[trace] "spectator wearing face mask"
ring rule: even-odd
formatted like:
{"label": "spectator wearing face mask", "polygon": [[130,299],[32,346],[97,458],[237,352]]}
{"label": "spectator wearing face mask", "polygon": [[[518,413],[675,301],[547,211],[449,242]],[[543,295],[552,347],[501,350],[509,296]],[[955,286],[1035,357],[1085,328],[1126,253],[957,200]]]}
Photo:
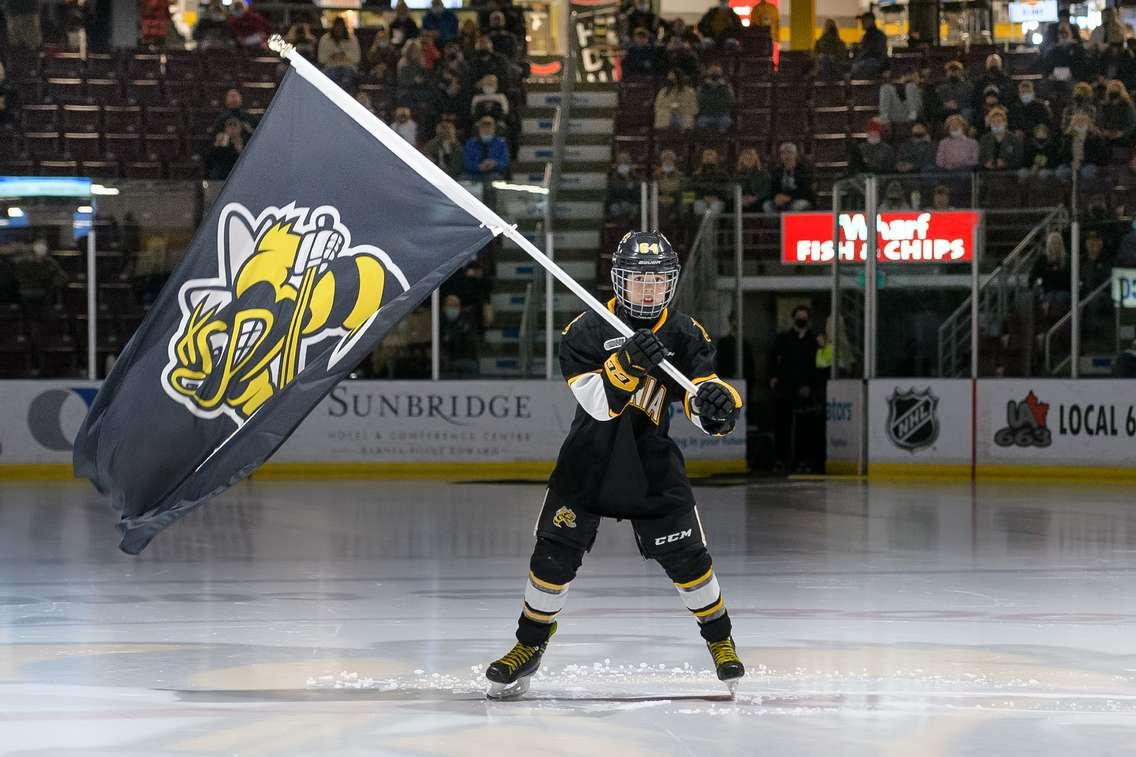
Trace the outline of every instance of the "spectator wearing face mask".
{"label": "spectator wearing face mask", "polygon": [[978,165],[978,143],[967,132],[968,126],[965,120],[959,115],[948,117],[945,125],[947,134],[939,143],[936,155],[936,166],[940,169],[946,171],[969,171]]}
{"label": "spectator wearing face mask", "polygon": [[920,121],[912,125],[911,137],[901,145],[897,151],[895,168],[898,173],[914,173],[935,170],[935,148],[931,141],[929,132],[926,125]]}
{"label": "spectator wearing face mask", "polygon": [[497,77],[492,74],[488,74],[478,82],[478,91],[472,98],[470,104],[470,113],[473,119],[476,120],[486,116],[491,117],[500,124],[504,123],[509,114],[509,103],[507,97],[499,91]]}
{"label": "spectator wearing face mask", "polygon": [[1126,148],[1131,146],[1133,134],[1136,130],[1136,109],[1128,92],[1120,80],[1111,80],[1106,86],[1105,102],[1100,106],[1096,122],[1102,136],[1112,148]]}
{"label": "spectator wearing face mask", "polygon": [[898,84],[891,81],[890,72],[884,70],[882,74],[883,80],[879,92],[879,120],[885,124],[906,124],[919,119],[922,112],[922,98],[917,83],[910,77],[904,77]]}
{"label": "spectator wearing face mask", "polygon": [[974,95],[973,85],[966,79],[962,64],[957,61],[950,61],[945,66],[946,80],[936,89],[943,106],[945,116],[960,115],[969,122],[973,117],[974,112],[972,102]]}
{"label": "spectator wearing face mask", "polygon": [[1023,147],[1017,136],[1008,129],[1008,119],[1006,111],[1001,108],[996,108],[987,115],[988,132],[982,136],[979,145],[979,164],[984,169],[990,171],[1016,170],[1021,166],[1023,158]]}
{"label": "spectator wearing face mask", "polygon": [[1061,161],[1062,149],[1060,139],[1054,137],[1050,128],[1047,124],[1039,123],[1034,128],[1031,134],[1025,143],[1023,153],[1023,166],[1020,171],[1022,178],[1035,177],[1044,179],[1051,177]]}
{"label": "spectator wearing face mask", "polygon": [[447,72],[438,79],[433,90],[433,105],[430,110],[436,118],[453,120],[460,131],[464,132],[470,124],[471,120],[469,104],[470,98],[463,88],[462,80],[457,76]]}
{"label": "spectator wearing face mask", "polygon": [[714,130],[724,133],[730,129],[735,101],[734,93],[731,86],[723,79],[721,67],[712,65],[707,68],[706,76],[699,88],[697,97],[698,109],[696,123],[699,129]]}
{"label": "spectator wearing face mask", "polygon": [[763,210],[768,213],[777,213],[789,211],[799,211],[811,209],[816,201],[810,174],[801,161],[797,145],[786,141],[779,148],[779,165],[772,171],[771,198],[763,203]]}
{"label": "spectator wearing face mask", "polygon": [[317,56],[319,64],[327,76],[345,90],[352,91],[356,83],[361,56],[361,50],[357,39],[350,33],[343,18],[338,16],[334,21],[331,28],[319,41]]}
{"label": "spectator wearing face mask", "polygon": [[509,151],[505,140],[496,135],[497,123],[490,117],[484,117],[477,122],[477,135],[467,141],[464,150],[466,173],[475,180],[487,182],[504,177],[509,165]]}
{"label": "spectator wearing face mask", "polygon": [[658,203],[661,209],[665,209],[671,216],[681,206],[682,194],[685,184],[685,178],[678,165],[675,151],[666,148],[659,153],[658,164],[652,176],[658,184]]}
{"label": "spectator wearing face mask", "polygon": [[1072,89],[1072,102],[1063,109],[1061,120],[1061,128],[1065,133],[1069,130],[1073,117],[1078,114],[1084,114],[1094,121],[1097,116],[1097,108],[1094,100],[1092,86],[1086,82],[1078,82]]}
{"label": "spectator wearing face mask", "polygon": [[455,294],[449,294],[443,299],[442,314],[442,322],[440,328],[440,372],[442,378],[461,378],[479,375],[478,349],[479,335],[478,325],[468,309],[463,307],[461,298]]}
{"label": "spectator wearing face mask", "polygon": [[870,174],[887,174],[895,171],[896,155],[893,147],[882,139],[883,123],[879,118],[873,118],[868,123],[865,141],[854,146],[851,152],[849,164],[850,173],[855,174],[865,173]]}
{"label": "spectator wearing face mask", "polygon": [[853,59],[851,76],[855,79],[874,79],[890,67],[886,35],[878,28],[874,14],[869,12],[863,14],[860,19],[863,30],[863,35]]}
{"label": "spectator wearing face mask", "polygon": [[514,60],[518,58],[520,47],[518,39],[506,26],[506,15],[501,11],[493,11],[489,17],[490,26],[487,33],[495,51],[507,60]]}
{"label": "spectator wearing face mask", "polygon": [[848,68],[848,48],[839,35],[838,28],[835,21],[831,18],[825,20],[822,34],[815,44],[814,53],[817,64],[817,77],[826,81],[843,77]]}
{"label": "spectator wearing face mask", "polygon": [[1084,113],[1078,113],[1072,117],[1069,129],[1065,135],[1060,165],[1057,169],[1057,177],[1063,181],[1069,181],[1074,171],[1078,171],[1081,179],[1090,180],[1096,177],[1100,167],[1109,164],[1109,150],[1105,141],[1096,127],[1092,118]]}
{"label": "spectator wearing face mask", "polygon": [[1086,73],[1086,54],[1083,46],[1070,25],[1066,23],[1058,23],[1056,44],[1043,54],[1043,65],[1047,77],[1053,81],[1062,82],[1074,81],[1083,79]]}
{"label": "spectator wearing face mask", "polygon": [[912,209],[904,190],[903,185],[898,181],[889,181],[886,187],[883,201],[879,206],[879,211],[903,211]]}
{"label": "spectator wearing face mask", "polygon": [[212,180],[226,180],[243,152],[245,145],[245,135],[240,122],[236,118],[231,118],[226,122],[224,130],[215,135],[214,142],[205,156],[205,164],[206,178]]}
{"label": "spectator wearing face mask", "polygon": [[63,286],[67,283],[67,275],[57,260],[49,255],[49,247],[46,239],[38,238],[33,242],[31,254],[18,255],[14,262],[15,276],[18,283],[21,301],[26,305],[51,305],[58,302]]}
{"label": "spectator wearing face mask", "polygon": [[1009,108],[1009,128],[1023,138],[1027,135],[1032,134],[1036,126],[1040,124],[1051,126],[1053,119],[1052,113],[1047,102],[1036,99],[1033,82],[1027,80],[1019,83],[1018,88],[1018,98]]}
{"label": "spectator wearing face mask", "polygon": [[243,0],[233,0],[230,15],[227,21],[232,35],[236,40],[239,46],[247,50],[258,50],[264,48],[272,31],[271,24],[260,14],[248,8]]}
{"label": "spectator wearing face mask", "polygon": [[705,12],[697,26],[699,32],[704,42],[704,46],[716,46],[726,48],[736,48],[743,29],[740,18],[730,5],[729,0],[719,0],[717,4]]}
{"label": "spectator wearing face mask", "polygon": [[435,31],[439,45],[443,46],[448,42],[457,38],[459,29],[459,21],[457,15],[451,10],[445,7],[443,0],[432,0],[429,12],[424,15],[422,22],[422,31]]}
{"label": "spectator wearing face mask", "polygon": [[632,35],[637,29],[643,29],[653,41],[657,35],[659,24],[658,16],[654,13],[650,0],[636,0],[629,10],[623,14],[623,27],[625,36]]}
{"label": "spectator wearing face mask", "polygon": [[417,146],[418,142],[418,126],[412,115],[411,111],[408,107],[400,106],[395,109],[394,118],[391,124],[392,129],[404,140],[413,146]]}
{"label": "spectator wearing face mask", "polygon": [[390,86],[396,86],[397,78],[397,69],[400,58],[400,51],[390,43],[390,33],[385,29],[380,29],[376,32],[368,53],[367,58],[370,69],[370,78]]}
{"label": "spectator wearing face mask", "polygon": [[507,82],[509,69],[507,61],[494,50],[493,44],[489,37],[483,35],[478,37],[474,54],[469,61],[469,73],[474,81],[479,81],[489,74],[496,76],[499,83]]}
{"label": "spectator wearing face mask", "polygon": [[634,30],[629,43],[625,46],[621,63],[623,75],[653,76],[663,69],[663,60],[655,43],[645,28],[640,27]]}
{"label": "spectator wearing face mask", "polygon": [[943,211],[952,209],[950,188],[944,184],[939,184],[934,187],[932,195],[932,201],[930,209],[936,211]]}
{"label": "spectator wearing face mask", "polygon": [[696,214],[701,215],[710,210],[721,212],[725,206],[725,200],[730,195],[731,176],[721,163],[718,151],[712,148],[703,149],[699,165],[691,178],[689,187],[695,198],[693,209]]}
{"label": "spectator wearing face mask", "polygon": [[687,85],[685,77],[680,72],[672,71],[667,75],[666,83],[657,93],[655,101],[655,129],[669,129],[690,130],[694,125],[698,104],[697,96],[693,88]]}
{"label": "spectator wearing face mask", "polygon": [[[984,74],[975,83],[975,93],[982,92],[984,97],[991,87],[995,88],[997,103],[1003,105],[1011,101],[1015,93],[1015,86],[1013,81],[1004,73],[1002,57],[995,53],[986,57]],[[976,99],[975,105],[976,111],[980,104]]]}
{"label": "spectator wearing face mask", "polygon": [[621,150],[608,175],[607,181],[606,218],[630,220],[637,216],[640,211],[641,190],[640,185],[642,178],[634,168],[630,152]]}
{"label": "spectator wearing face mask", "polygon": [[793,309],[791,327],[776,336],[769,356],[770,396],[772,415],[774,419],[775,445],[777,468],[783,470],[792,463],[799,460],[802,447],[811,446],[802,434],[793,435],[794,414],[814,402],[817,387],[816,354],[821,344],[816,333],[810,328],[811,312],[807,305],[801,304]]}

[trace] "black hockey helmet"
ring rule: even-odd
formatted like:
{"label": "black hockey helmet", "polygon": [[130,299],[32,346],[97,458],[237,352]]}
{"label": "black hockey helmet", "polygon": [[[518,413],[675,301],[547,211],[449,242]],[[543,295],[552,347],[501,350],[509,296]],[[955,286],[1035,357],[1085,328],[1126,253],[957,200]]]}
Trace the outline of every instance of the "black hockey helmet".
{"label": "black hockey helmet", "polygon": [[[657,317],[671,301],[675,293],[681,267],[677,254],[665,236],[657,231],[634,231],[626,233],[617,246],[612,261],[611,275],[614,292],[619,302],[633,318],[647,319]],[[632,282],[645,285],[645,289],[636,292],[638,302],[633,301],[631,288]]]}

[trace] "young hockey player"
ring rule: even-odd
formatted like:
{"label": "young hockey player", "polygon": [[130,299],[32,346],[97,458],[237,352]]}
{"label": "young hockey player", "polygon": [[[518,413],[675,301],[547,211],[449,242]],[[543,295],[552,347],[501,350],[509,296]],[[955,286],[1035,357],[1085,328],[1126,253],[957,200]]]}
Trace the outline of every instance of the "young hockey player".
{"label": "young hockey player", "polygon": [[[732,431],[743,401],[737,391],[714,374],[715,347],[707,331],[691,317],[666,308],[676,291],[680,268],[677,255],[662,233],[633,231],[622,238],[613,257],[611,275],[616,297],[607,306],[636,332],[626,339],[599,315],[588,310],[565,327],[559,353],[561,369],[579,406],[553,472],[535,530],[536,541],[516,635],[518,644],[487,668],[491,699],[518,696],[528,690],[528,679],[536,672],[583,556],[592,546],[602,517],[630,519],[642,556],[659,561],[699,625],[719,676],[733,692],[744,671],[731,636],[731,623],[722,598],[679,449],[669,437],[668,403],[680,401],[689,420],[708,435],[725,435]],[[657,367],[666,358],[699,387],[693,398]]]}

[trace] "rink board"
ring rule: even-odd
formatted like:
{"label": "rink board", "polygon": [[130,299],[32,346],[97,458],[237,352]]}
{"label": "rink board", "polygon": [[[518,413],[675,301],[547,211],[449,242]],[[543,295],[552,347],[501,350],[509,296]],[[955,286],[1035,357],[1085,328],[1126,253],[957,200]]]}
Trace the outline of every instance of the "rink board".
{"label": "rink board", "polygon": [[[344,476],[541,478],[548,475],[576,411],[576,402],[563,381],[353,381],[340,383],[315,409],[256,476]],[[0,381],[0,477],[69,477],[71,473],[71,444],[99,384],[85,381]],[[688,423],[677,403],[666,406],[672,417],[671,434],[688,461],[688,470],[693,476],[745,471],[744,414],[737,424],[739,430],[726,437],[708,437]]]}

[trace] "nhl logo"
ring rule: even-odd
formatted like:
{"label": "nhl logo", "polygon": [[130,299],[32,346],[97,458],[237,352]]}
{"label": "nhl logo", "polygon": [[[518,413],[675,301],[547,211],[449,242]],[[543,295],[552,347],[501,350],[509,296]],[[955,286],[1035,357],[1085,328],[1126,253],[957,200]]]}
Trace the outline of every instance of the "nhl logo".
{"label": "nhl logo", "polygon": [[913,386],[908,392],[901,392],[897,386],[888,400],[888,415],[886,427],[888,438],[898,447],[913,453],[917,450],[931,446],[937,439],[939,431],[937,412],[939,398],[932,394],[929,387],[921,392],[916,392]]}

